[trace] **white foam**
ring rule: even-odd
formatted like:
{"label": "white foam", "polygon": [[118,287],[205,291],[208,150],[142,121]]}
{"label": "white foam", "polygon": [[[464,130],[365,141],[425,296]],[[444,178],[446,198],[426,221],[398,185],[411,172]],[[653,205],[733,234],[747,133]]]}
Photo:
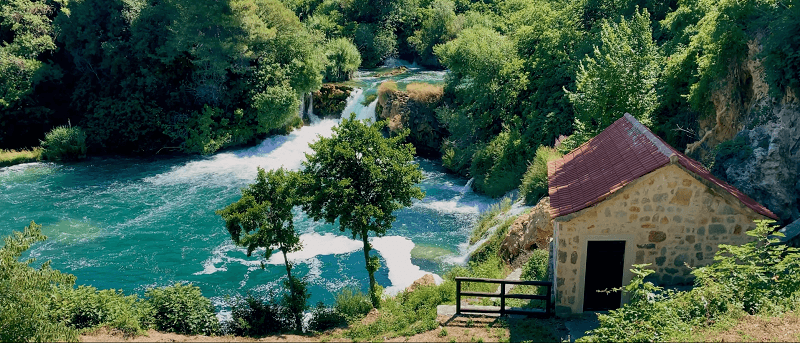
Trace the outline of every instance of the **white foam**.
{"label": "white foam", "polygon": [[[391,295],[395,295],[409,286],[415,281],[427,274],[433,274],[420,269],[420,268],[411,262],[411,251],[415,245],[410,239],[399,236],[388,236],[384,237],[377,237],[370,239],[373,248],[384,258],[389,278],[392,284],[390,287],[385,288],[384,293]],[[442,278],[434,273],[433,275],[438,285],[442,282]]]}
{"label": "white foam", "polygon": [[[300,251],[294,252],[287,254],[287,258],[292,262],[300,262],[308,260],[320,255],[328,255],[352,253],[363,248],[363,243],[359,241],[351,239],[345,236],[340,236],[329,233],[322,235],[315,233],[309,233],[299,236],[304,248]],[[278,265],[284,264],[283,256],[279,253],[275,253],[267,262],[267,264]]]}
{"label": "white foam", "polygon": [[479,207],[478,205],[462,203],[457,199],[453,199],[451,200],[445,200],[423,201],[417,202],[412,205],[414,207],[418,207],[436,211],[440,213],[461,214],[479,214]]}
{"label": "white foam", "polygon": [[213,156],[174,167],[169,172],[146,178],[145,181],[158,185],[163,185],[202,182],[207,183],[217,183],[229,186],[232,178],[244,181],[249,181],[255,178],[257,166],[269,170],[282,167],[292,170],[299,170],[305,158],[305,153],[310,153],[309,143],[317,140],[318,136],[327,137],[331,136],[333,127],[338,124],[338,120],[326,119],[314,125],[302,127],[285,136],[277,136],[268,138],[257,147],[231,152],[220,153]]}
{"label": "white foam", "polygon": [[253,270],[259,268],[261,264],[258,259],[253,260],[249,260],[242,258],[228,256],[228,252],[233,251],[239,252],[242,256],[246,256],[246,250],[242,248],[235,246],[232,241],[228,240],[215,248],[214,249],[210,257],[203,262],[203,270],[195,273],[192,275],[203,275],[212,274],[221,271],[227,271],[227,263],[238,263],[247,266],[249,270]]}

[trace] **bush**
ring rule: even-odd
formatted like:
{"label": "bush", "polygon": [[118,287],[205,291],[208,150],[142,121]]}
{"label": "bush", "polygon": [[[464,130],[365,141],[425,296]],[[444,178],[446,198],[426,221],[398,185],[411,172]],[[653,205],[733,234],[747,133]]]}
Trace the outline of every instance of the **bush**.
{"label": "bush", "polygon": [[289,331],[292,327],[292,317],[287,309],[274,302],[269,300],[256,298],[249,294],[245,298],[235,301],[232,307],[232,322],[229,323],[231,332],[236,335],[245,336],[260,336]]}
{"label": "bush", "polygon": [[336,297],[335,310],[349,320],[359,319],[369,313],[372,308],[370,298],[359,290],[352,288],[344,288]]}
{"label": "bush", "polygon": [[49,260],[36,269],[30,266],[36,260],[32,258],[21,262],[19,260],[24,252],[28,250],[32,244],[43,241],[47,238],[41,233],[41,226],[33,222],[21,232],[15,232],[5,239],[5,244],[0,250],[0,300],[0,341],[6,342],[49,341],[78,341],[77,331],[51,318],[50,313],[54,307],[53,300],[58,285],[71,287],[75,280],[75,276],[68,274],[63,274],[56,270],[51,270]]}
{"label": "bush", "polygon": [[147,303],[152,307],[153,315],[153,322],[157,330],[192,335],[198,334],[211,335],[216,334],[219,329],[219,322],[215,315],[213,306],[208,298],[203,297],[199,288],[190,284],[186,285],[176,283],[175,285],[161,288],[148,289],[145,294]]}
{"label": "bush", "polygon": [[521,279],[526,280],[533,280],[546,281],[548,277],[549,253],[547,250],[539,249],[534,249],[528,261],[524,266],[522,270]]}
{"label": "bush", "polygon": [[347,319],[344,315],[340,313],[334,308],[326,307],[323,302],[319,302],[316,307],[312,309],[308,325],[308,330],[316,332],[320,332],[345,325],[347,323]]}
{"label": "bush", "polygon": [[51,314],[56,320],[68,326],[78,329],[91,328],[104,325],[120,330],[127,334],[139,333],[149,320],[146,307],[138,299],[136,295],[126,296],[120,291],[112,290],[99,290],[90,286],[80,286],[76,289],[72,288],[61,288],[58,293],[58,299]]}
{"label": "bush", "polygon": [[78,127],[66,126],[60,126],[53,129],[45,135],[45,140],[40,142],[42,150],[41,157],[44,159],[54,161],[72,161],[81,159],[86,157],[87,148],[86,145],[86,136],[82,129]]}
{"label": "bush", "polygon": [[325,72],[325,80],[331,82],[347,81],[352,78],[353,74],[357,70],[361,63],[361,56],[356,46],[349,40],[345,38],[337,38],[328,42],[326,46],[326,56],[328,61]]}
{"label": "bush", "polygon": [[520,196],[524,198],[527,205],[534,205],[543,197],[548,195],[548,175],[547,166],[548,162],[561,158],[563,155],[553,148],[541,146],[537,150],[534,159],[529,165],[525,173],[522,178],[520,188]]}

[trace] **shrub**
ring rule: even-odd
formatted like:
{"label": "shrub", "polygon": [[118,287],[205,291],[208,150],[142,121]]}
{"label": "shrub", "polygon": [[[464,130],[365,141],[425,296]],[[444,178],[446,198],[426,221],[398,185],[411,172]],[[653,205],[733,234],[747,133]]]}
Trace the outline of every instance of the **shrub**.
{"label": "shrub", "polygon": [[308,330],[316,332],[320,332],[344,325],[347,323],[347,318],[334,308],[326,307],[323,302],[319,302],[316,307],[312,309],[308,325]]}
{"label": "shrub", "polygon": [[51,314],[56,320],[76,329],[90,328],[105,325],[122,331],[127,334],[134,334],[140,331],[148,320],[147,310],[135,295],[125,296],[121,291],[111,290],[99,290],[90,286],[80,286],[76,289],[72,288],[61,288],[58,293],[58,299]]}
{"label": "shrub", "polygon": [[549,252],[547,250],[539,249],[535,249],[530,256],[530,258],[527,263],[523,267],[521,277],[524,280],[546,280],[548,275]]}
{"label": "shrub", "polygon": [[154,324],[157,330],[185,334],[202,334],[209,335],[217,333],[219,329],[219,323],[215,315],[213,306],[208,298],[203,297],[199,288],[190,284],[186,285],[177,284],[167,287],[148,289],[145,294],[147,303],[152,307]]}
{"label": "shrub", "polygon": [[245,298],[235,301],[232,307],[232,321],[230,324],[230,329],[234,335],[249,336],[260,336],[289,331],[292,327],[292,317],[287,309],[272,301],[265,299],[258,299],[249,294]]}
{"label": "shrub", "polygon": [[74,275],[63,274],[57,270],[51,269],[49,261],[45,262],[38,269],[30,266],[36,260],[31,258],[20,263],[21,256],[33,244],[47,239],[41,232],[41,226],[32,222],[21,232],[16,232],[5,238],[5,244],[0,250],[0,299],[0,341],[8,342],[37,341],[78,341],[77,331],[57,321],[52,320],[49,313],[53,308],[53,300],[57,286],[73,286],[75,279]]}
{"label": "shrub", "polygon": [[548,175],[547,166],[548,162],[561,158],[563,155],[553,148],[541,146],[537,150],[534,159],[529,165],[525,173],[522,178],[520,188],[520,196],[524,198],[527,205],[534,205],[541,198],[548,195]]}
{"label": "shrub", "polygon": [[40,142],[42,150],[41,157],[44,159],[54,161],[72,161],[81,159],[86,157],[87,148],[86,145],[86,136],[82,129],[78,127],[66,126],[60,126],[53,129],[45,135],[45,140]]}
{"label": "shrub", "polygon": [[372,308],[370,298],[359,290],[352,288],[346,288],[336,295],[335,311],[350,320],[358,319],[369,313]]}

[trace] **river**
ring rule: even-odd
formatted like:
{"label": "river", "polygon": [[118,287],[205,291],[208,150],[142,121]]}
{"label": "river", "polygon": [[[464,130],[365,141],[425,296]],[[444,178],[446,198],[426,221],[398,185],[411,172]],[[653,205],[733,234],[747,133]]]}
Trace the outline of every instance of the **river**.
{"label": "river", "polygon": [[[221,218],[213,212],[239,199],[241,188],[254,181],[257,167],[299,169],[309,143],[320,136],[329,136],[338,120],[318,120],[287,135],[268,138],[257,146],[230,150],[206,156],[136,158],[96,157],[74,164],[34,163],[0,168],[0,235],[7,236],[13,231],[21,231],[32,219],[42,225],[48,240],[32,247],[28,254],[41,262],[52,259],[52,267],[77,276],[77,283],[104,289],[111,288],[142,295],[147,288],[189,282],[195,285],[221,309],[228,298],[247,294],[264,295],[280,288],[285,275],[282,258],[278,253],[261,268],[262,261],[256,256],[247,257],[244,249],[234,246]],[[435,161],[417,158],[425,177],[420,186],[427,196],[397,213],[397,220],[386,236],[371,239],[381,259],[381,267],[376,274],[377,281],[390,294],[402,290],[427,272],[438,274],[453,264],[464,263],[471,228],[479,213],[495,201],[472,192],[467,180],[450,175]],[[302,251],[291,254],[297,275],[304,276],[309,283],[310,306],[318,302],[333,303],[336,293],[345,287],[356,287],[366,292],[368,285],[361,244],[333,225],[312,221],[297,209],[294,220],[304,246]],[[373,72],[360,72],[354,83],[359,87],[350,98],[345,113],[356,112],[360,118],[374,118],[375,102],[365,106],[361,102],[387,77],[375,77]],[[445,73],[426,71],[411,67],[408,73],[390,78],[400,83],[419,82],[441,83]]]}

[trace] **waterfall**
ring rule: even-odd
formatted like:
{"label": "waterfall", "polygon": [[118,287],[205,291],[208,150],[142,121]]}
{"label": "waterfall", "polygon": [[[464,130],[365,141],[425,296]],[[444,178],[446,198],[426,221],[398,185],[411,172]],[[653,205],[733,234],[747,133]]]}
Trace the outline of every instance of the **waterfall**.
{"label": "waterfall", "polygon": [[309,93],[309,99],[308,112],[310,116],[313,116],[314,114],[313,109],[313,93]]}
{"label": "waterfall", "polygon": [[469,179],[465,186],[462,188],[461,193],[462,194],[464,194],[472,190],[471,189],[471,188],[474,181],[474,177],[470,179]]}

